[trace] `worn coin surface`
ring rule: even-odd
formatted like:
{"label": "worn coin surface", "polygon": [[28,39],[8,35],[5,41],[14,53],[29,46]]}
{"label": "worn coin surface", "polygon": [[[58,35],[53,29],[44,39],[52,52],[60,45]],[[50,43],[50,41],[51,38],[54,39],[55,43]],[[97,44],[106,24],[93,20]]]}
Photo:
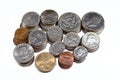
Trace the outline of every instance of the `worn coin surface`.
{"label": "worn coin surface", "polygon": [[66,47],[66,49],[70,50],[74,50],[74,48],[78,46],[80,42],[80,38],[78,34],[74,32],[69,32],[71,33],[66,34],[63,41],[64,41],[64,43]]}
{"label": "worn coin surface", "polygon": [[34,30],[30,32],[29,37],[29,42],[33,47],[36,53],[37,52],[42,50],[46,47],[47,43],[47,38],[45,32],[41,30]]}
{"label": "worn coin surface", "polygon": [[99,36],[95,33],[93,32],[88,32],[84,34],[81,40],[82,40],[81,43],[83,46],[87,48],[88,52],[93,52],[97,50],[99,46],[100,40]]}
{"label": "worn coin surface", "polygon": [[74,57],[72,53],[70,52],[62,52],[59,56],[58,60],[60,67],[66,69],[71,67],[73,63],[74,59]]}
{"label": "worn coin surface", "polygon": [[48,29],[47,34],[48,39],[50,42],[61,41],[63,38],[63,32],[61,28],[57,26],[53,26],[55,27],[50,27],[52,28]]}
{"label": "worn coin surface", "polygon": [[31,45],[30,45],[26,43],[22,43],[22,44],[17,45],[14,50],[13,53],[13,55],[15,59],[18,63],[26,63],[30,61],[34,56],[34,50]]}
{"label": "worn coin surface", "polygon": [[88,54],[88,52],[86,48],[82,46],[79,46],[75,48],[73,52],[74,58],[75,56],[75,61],[77,62],[81,62],[85,59]]}
{"label": "worn coin surface", "polygon": [[56,25],[50,25],[42,24],[40,21],[40,25],[41,29],[47,32],[48,30],[49,29],[54,26]]}
{"label": "worn coin surface", "polygon": [[52,70],[55,66],[56,64],[56,60],[54,56],[47,52],[42,52],[44,53],[39,53],[41,54],[37,55],[35,62],[35,66],[38,67],[36,68],[42,72],[48,72]]}
{"label": "worn coin surface", "polygon": [[49,51],[50,53],[55,56],[59,56],[59,54],[63,52],[65,50],[65,46],[62,41],[56,41],[50,46]]}
{"label": "worn coin surface", "polygon": [[40,19],[40,17],[38,13],[34,12],[28,12],[23,16],[22,20],[21,27],[27,27],[29,29],[35,29],[33,28],[39,27]]}
{"label": "worn coin surface", "polygon": [[99,13],[93,12],[89,12],[85,14],[82,19],[82,25],[84,32],[92,32],[101,33],[103,31],[104,27],[104,19]]}
{"label": "worn coin surface", "polygon": [[51,25],[56,24],[56,23],[58,20],[58,15],[56,11],[52,10],[46,10],[44,11],[43,11],[40,17],[42,24]]}
{"label": "worn coin surface", "polygon": [[80,32],[81,28],[81,19],[80,18],[77,14],[69,12],[67,13],[63,13],[65,14],[61,15],[59,19],[58,24],[62,29],[65,33],[72,32],[78,32],[76,33]]}

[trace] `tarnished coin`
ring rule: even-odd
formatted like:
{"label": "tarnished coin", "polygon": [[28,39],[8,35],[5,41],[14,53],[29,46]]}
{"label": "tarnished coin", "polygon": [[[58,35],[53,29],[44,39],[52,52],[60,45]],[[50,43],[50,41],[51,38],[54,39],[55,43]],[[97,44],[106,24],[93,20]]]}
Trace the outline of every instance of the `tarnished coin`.
{"label": "tarnished coin", "polygon": [[79,46],[75,48],[73,54],[75,58],[76,63],[77,62],[81,62],[85,59],[88,54],[88,52],[86,48],[82,46]]}
{"label": "tarnished coin", "polygon": [[42,72],[48,72],[52,70],[55,66],[56,64],[56,60],[54,56],[47,52],[42,52],[44,53],[39,53],[41,54],[37,55],[35,62],[35,66],[38,67],[36,68]]}
{"label": "tarnished coin", "polygon": [[29,33],[28,29],[24,28],[18,28],[15,32],[13,41],[15,45],[19,45],[17,44],[28,42],[28,37]]}
{"label": "tarnished coin", "polygon": [[82,23],[83,31],[86,32],[90,32],[101,33],[103,31],[104,27],[104,19],[99,13],[93,12],[89,12],[85,14],[82,19]]}
{"label": "tarnished coin", "polygon": [[65,50],[65,46],[62,41],[56,41],[50,46],[49,51],[50,53],[55,56],[59,56],[59,54],[63,52]]}
{"label": "tarnished coin", "polygon": [[58,15],[56,11],[52,10],[46,10],[44,11],[43,11],[40,17],[42,25],[43,24],[48,25],[52,25],[56,24],[56,23],[58,20]]}
{"label": "tarnished coin", "polygon": [[40,25],[41,29],[47,32],[48,30],[49,29],[54,26],[56,25],[50,25],[42,24],[40,21]]}
{"label": "tarnished coin", "polygon": [[59,56],[58,60],[60,67],[66,69],[71,67],[73,63],[74,59],[74,57],[72,53],[68,52],[62,52]]}
{"label": "tarnished coin", "polygon": [[74,50],[74,48],[78,46],[80,43],[80,38],[78,34],[74,32],[69,32],[71,33],[66,34],[63,41],[64,41],[64,43],[66,47],[66,49],[70,50]]}
{"label": "tarnished coin", "polygon": [[37,52],[42,50],[46,47],[47,43],[47,38],[45,32],[41,30],[33,30],[35,31],[31,31],[29,35],[29,42],[33,47],[36,53]]}
{"label": "tarnished coin", "polygon": [[25,27],[31,30],[36,29],[36,26],[38,29],[40,21],[40,17],[38,13],[34,12],[29,12],[25,14],[22,19],[21,27]]}
{"label": "tarnished coin", "polygon": [[63,32],[61,28],[57,26],[53,26],[55,27],[51,27],[47,32],[47,35],[48,39],[50,42],[61,41],[63,38]]}
{"label": "tarnished coin", "polygon": [[26,43],[22,43],[24,44],[20,44],[16,46],[13,52],[13,55],[15,59],[17,62],[22,64],[27,63],[33,59],[34,55],[34,51],[31,45],[30,45]]}
{"label": "tarnished coin", "polygon": [[99,47],[100,39],[98,35],[96,33],[92,32],[88,32],[84,34],[81,40],[82,40],[81,43],[83,46],[87,48],[88,52],[92,52],[96,51]]}
{"label": "tarnished coin", "polygon": [[64,13],[64,14],[60,16],[58,23],[58,24],[62,29],[65,33],[72,32],[78,32],[76,33],[80,32],[81,28],[81,22],[80,18],[77,14],[69,12],[68,13]]}

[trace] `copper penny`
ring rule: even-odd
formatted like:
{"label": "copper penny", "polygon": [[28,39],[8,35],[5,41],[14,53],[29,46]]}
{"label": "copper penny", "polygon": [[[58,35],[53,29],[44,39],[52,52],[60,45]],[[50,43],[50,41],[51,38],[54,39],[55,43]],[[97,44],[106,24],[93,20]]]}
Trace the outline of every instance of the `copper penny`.
{"label": "copper penny", "polygon": [[72,53],[70,52],[62,52],[59,57],[58,60],[60,67],[66,69],[71,67],[73,63],[74,59],[74,57]]}
{"label": "copper penny", "polygon": [[35,65],[38,69],[39,70],[42,72],[49,72],[53,69],[56,64],[56,60],[54,56],[47,52],[42,52],[44,53],[41,53],[37,56],[35,61]]}

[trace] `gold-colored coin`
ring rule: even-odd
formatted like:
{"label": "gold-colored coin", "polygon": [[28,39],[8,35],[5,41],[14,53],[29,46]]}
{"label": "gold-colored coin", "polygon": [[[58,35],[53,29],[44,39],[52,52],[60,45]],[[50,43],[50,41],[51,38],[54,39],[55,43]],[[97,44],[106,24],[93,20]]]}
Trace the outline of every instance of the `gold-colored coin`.
{"label": "gold-colored coin", "polygon": [[56,60],[54,56],[47,52],[42,52],[44,53],[41,53],[37,56],[35,61],[35,65],[38,69],[39,70],[42,72],[48,72],[52,70],[56,64]]}

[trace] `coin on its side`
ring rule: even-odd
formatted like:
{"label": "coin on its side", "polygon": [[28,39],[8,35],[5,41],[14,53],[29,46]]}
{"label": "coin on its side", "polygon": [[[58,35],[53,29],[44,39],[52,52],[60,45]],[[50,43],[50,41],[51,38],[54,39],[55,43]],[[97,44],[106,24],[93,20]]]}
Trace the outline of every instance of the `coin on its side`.
{"label": "coin on its side", "polygon": [[49,72],[54,68],[56,64],[56,60],[54,56],[47,52],[42,52],[44,53],[39,53],[41,54],[37,55],[35,62],[35,65],[39,71],[44,72]]}

